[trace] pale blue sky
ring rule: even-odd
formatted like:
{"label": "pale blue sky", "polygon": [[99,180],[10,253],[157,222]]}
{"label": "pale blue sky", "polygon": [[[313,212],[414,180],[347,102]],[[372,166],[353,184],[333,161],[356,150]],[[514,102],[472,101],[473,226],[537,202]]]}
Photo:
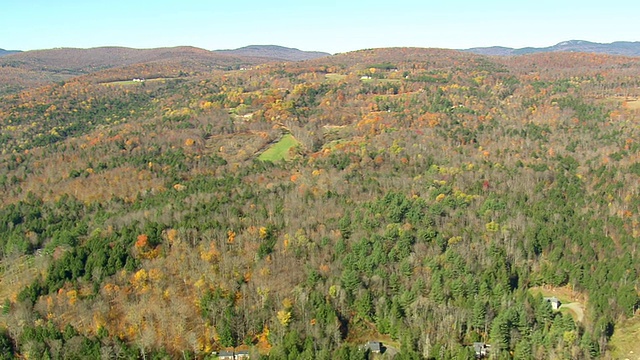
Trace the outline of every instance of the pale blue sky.
{"label": "pale blue sky", "polygon": [[255,44],[270,44],[335,53],[367,48],[401,46],[457,48],[498,45],[511,47],[546,46],[573,39],[601,42],[624,41],[640,41],[640,1],[541,0],[533,1],[476,0],[391,0],[383,1],[247,0],[243,1],[221,0],[142,1],[131,0],[0,0],[0,48],[26,50],[66,47],[128,46],[138,48],[189,45],[211,50],[235,48]]}

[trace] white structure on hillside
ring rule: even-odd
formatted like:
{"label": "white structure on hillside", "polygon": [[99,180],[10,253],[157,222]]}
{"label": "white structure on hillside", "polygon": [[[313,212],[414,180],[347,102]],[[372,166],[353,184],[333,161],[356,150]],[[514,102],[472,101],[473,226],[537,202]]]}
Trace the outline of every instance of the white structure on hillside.
{"label": "white structure on hillside", "polygon": [[544,300],[550,303],[553,310],[557,310],[559,309],[561,305],[561,301],[558,298],[554,297],[545,297]]}

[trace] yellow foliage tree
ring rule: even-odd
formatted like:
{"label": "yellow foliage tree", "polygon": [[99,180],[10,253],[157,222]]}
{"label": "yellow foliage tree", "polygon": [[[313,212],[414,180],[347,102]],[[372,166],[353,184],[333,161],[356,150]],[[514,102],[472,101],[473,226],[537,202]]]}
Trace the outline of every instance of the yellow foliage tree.
{"label": "yellow foliage tree", "polygon": [[233,243],[235,241],[236,233],[235,231],[229,230],[227,233],[228,237],[227,241],[229,242],[227,243]]}
{"label": "yellow foliage tree", "polygon": [[131,283],[136,289],[141,289],[141,290],[145,289],[148,281],[148,274],[146,270],[142,269],[138,271],[132,276]]}
{"label": "yellow foliage tree", "polygon": [[286,310],[279,310],[277,314],[277,318],[281,325],[285,327],[287,327],[291,320],[291,312]]}
{"label": "yellow foliage tree", "polygon": [[170,229],[166,231],[167,238],[168,240],[170,245],[174,245],[173,244],[176,240],[178,235],[178,231],[175,229]]}

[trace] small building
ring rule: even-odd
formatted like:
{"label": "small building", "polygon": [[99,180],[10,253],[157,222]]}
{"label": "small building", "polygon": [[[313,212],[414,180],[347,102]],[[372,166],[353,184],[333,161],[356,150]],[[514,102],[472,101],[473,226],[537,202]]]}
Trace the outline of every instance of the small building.
{"label": "small building", "polygon": [[365,344],[365,349],[377,354],[381,353],[382,348],[382,344],[379,342],[374,341],[370,341]]}
{"label": "small building", "polygon": [[557,310],[559,309],[561,305],[561,301],[558,298],[554,297],[545,297],[544,300],[550,303],[553,310]]}
{"label": "small building", "polygon": [[229,350],[224,350],[220,351],[217,355],[219,359],[230,360],[245,359],[249,359],[250,357],[249,351],[247,350],[227,349]]}
{"label": "small building", "polygon": [[218,353],[218,358],[221,359],[230,360],[234,360],[234,351],[224,350]]}
{"label": "small building", "polygon": [[473,345],[474,350],[476,358],[483,358],[488,356],[490,351],[491,345],[481,342],[474,342]]}
{"label": "small building", "polygon": [[235,352],[235,359],[247,359],[250,357],[249,352],[248,350],[239,350]]}

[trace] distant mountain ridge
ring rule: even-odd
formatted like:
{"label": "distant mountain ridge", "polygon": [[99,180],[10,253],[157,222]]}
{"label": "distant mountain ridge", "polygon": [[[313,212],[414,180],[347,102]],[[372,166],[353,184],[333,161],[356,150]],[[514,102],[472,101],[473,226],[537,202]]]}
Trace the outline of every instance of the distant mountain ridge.
{"label": "distant mountain ridge", "polygon": [[0,49],[0,56],[8,55],[21,52],[20,50],[10,50]]}
{"label": "distant mountain ridge", "polygon": [[0,58],[0,65],[25,68],[30,70],[62,72],[72,75],[80,75],[115,67],[177,59],[203,59],[213,61],[234,59],[231,57],[213,53],[208,50],[187,46],[164,48],[140,49],[111,46],[85,49],[81,48],[61,48],[25,51]]}
{"label": "distant mountain ridge", "polygon": [[179,72],[175,75],[173,70],[182,69],[186,72],[237,69],[275,61],[297,61],[329,56],[328,53],[301,51],[301,50],[269,45],[270,46],[251,46],[234,50],[213,51],[189,46],[143,49],[112,46],[85,49],[81,48],[60,48],[13,52],[0,57],[0,94],[15,92],[30,87],[38,86],[57,81],[64,81],[73,77],[111,70],[114,77],[122,76],[137,77],[141,72],[158,77],[169,77],[178,76]]}
{"label": "distant mountain ridge", "polygon": [[91,48],[60,48],[26,51],[11,51],[3,50],[5,53],[0,60],[0,66],[7,66],[25,68],[31,70],[61,72],[71,75],[80,75],[111,68],[151,62],[191,59],[195,59],[213,65],[227,66],[237,64],[257,64],[276,60],[281,61],[295,61],[313,59],[331,55],[327,53],[306,51],[271,45],[253,45],[233,50],[220,50],[210,51],[205,49],[189,46],[143,49],[112,46]]}
{"label": "distant mountain ridge", "polygon": [[72,48],[62,48],[26,51],[0,56],[0,94],[19,91],[26,88],[39,86],[58,81],[65,81],[73,77],[91,74],[108,70],[112,70],[113,77],[118,78],[124,76],[129,77],[148,76],[163,77],[173,77],[179,75],[179,70],[204,72],[216,69],[221,70],[240,68],[268,62],[273,60],[261,58],[242,57],[218,53],[195,47],[182,46],[182,47],[144,49],[137,49],[122,47],[102,47],[86,49]]}
{"label": "distant mountain ridge", "polygon": [[527,47],[518,49],[498,46],[488,47],[479,47],[461,50],[464,51],[482,55],[503,56],[509,56],[548,52],[577,52],[596,53],[613,55],[634,56],[640,56],[640,42],[619,41],[610,43],[599,43],[581,40],[564,41],[552,46],[539,48],[533,47]]}
{"label": "distant mountain ridge", "polygon": [[251,45],[237,49],[217,50],[213,52],[229,55],[266,58],[277,60],[292,61],[301,61],[314,59],[332,55],[328,53],[315,51],[304,51],[297,49],[274,45]]}

